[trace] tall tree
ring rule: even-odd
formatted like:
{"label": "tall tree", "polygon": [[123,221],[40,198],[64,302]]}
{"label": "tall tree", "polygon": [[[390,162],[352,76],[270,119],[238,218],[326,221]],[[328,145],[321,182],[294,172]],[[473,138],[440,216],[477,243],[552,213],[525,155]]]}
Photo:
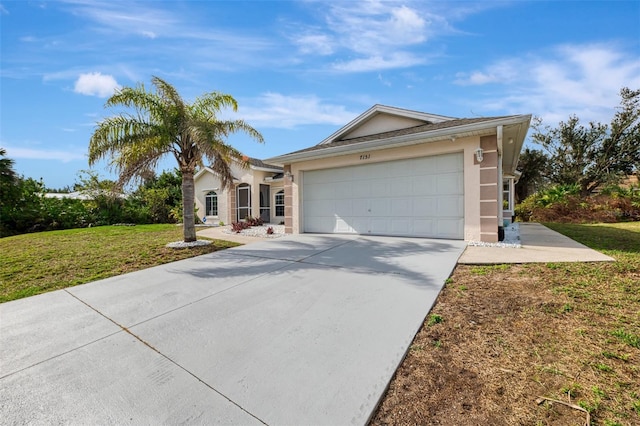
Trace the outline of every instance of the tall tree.
{"label": "tall tree", "polygon": [[548,158],[543,151],[526,148],[520,157],[517,169],[521,174],[515,189],[517,201],[522,201],[531,194],[541,190],[547,180]]}
{"label": "tall tree", "polygon": [[110,158],[112,167],[118,172],[122,184],[148,174],[149,170],[155,169],[159,161],[169,154],[174,156],[182,176],[183,236],[185,242],[196,241],[194,210],[194,175],[197,166],[203,165],[203,158],[207,159],[221,180],[221,190],[232,185],[231,162],[247,165],[247,161],[240,152],[225,142],[225,138],[238,131],[245,132],[259,142],[263,142],[262,134],[242,120],[221,120],[217,116],[224,107],[237,111],[237,102],[231,95],[214,92],[207,93],[199,97],[192,103],[185,102],[174,87],[158,77],[153,77],[151,81],[156,91],[150,92],[141,84],[134,88],[126,87],[119,90],[107,100],[105,107],[125,107],[134,109],[134,114],[121,112],[98,123],[89,143],[89,165],[103,158]]}
{"label": "tall tree", "polygon": [[550,154],[549,175],[552,182],[558,184],[579,184],[582,195],[589,195],[601,184],[618,182],[623,176],[637,170],[640,166],[640,91],[623,88],[620,92],[621,102],[612,120],[610,125],[592,122],[587,126],[581,125],[578,117],[572,116],[565,122],[560,122],[557,128],[542,125],[541,119],[533,125],[534,131],[532,138]]}
{"label": "tall tree", "polygon": [[0,184],[10,184],[14,182],[17,177],[15,170],[13,168],[14,164],[14,160],[10,159],[6,157],[6,151],[4,148],[0,148]]}

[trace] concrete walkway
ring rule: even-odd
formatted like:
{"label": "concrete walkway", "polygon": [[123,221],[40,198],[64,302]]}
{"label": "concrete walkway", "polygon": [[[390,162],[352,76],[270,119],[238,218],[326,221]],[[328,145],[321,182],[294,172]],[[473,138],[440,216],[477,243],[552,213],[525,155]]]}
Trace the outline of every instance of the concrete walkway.
{"label": "concrete walkway", "polygon": [[519,223],[521,248],[468,246],[459,260],[460,264],[492,264],[515,263],[584,262],[615,261],[614,259],[596,251],[573,240],[538,223]]}
{"label": "concrete walkway", "polygon": [[465,246],[463,241],[328,235],[298,235],[263,241],[0,305],[0,424],[202,424],[337,425],[366,423]]}
{"label": "concrete walkway", "polygon": [[279,238],[283,238],[284,236],[269,238],[262,236],[248,236],[234,233],[230,234],[223,231],[230,229],[230,226],[225,226],[221,227],[217,226],[215,227],[206,227],[197,231],[197,236],[234,242],[242,244],[249,244],[259,242],[263,242]]}

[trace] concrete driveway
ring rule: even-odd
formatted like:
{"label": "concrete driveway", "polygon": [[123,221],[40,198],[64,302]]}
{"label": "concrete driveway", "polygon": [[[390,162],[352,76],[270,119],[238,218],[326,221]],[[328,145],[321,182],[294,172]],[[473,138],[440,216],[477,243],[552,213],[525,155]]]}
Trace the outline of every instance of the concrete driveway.
{"label": "concrete driveway", "polygon": [[461,241],[359,236],[297,235],[248,245],[0,305],[0,423],[137,424],[365,424],[466,245]]}

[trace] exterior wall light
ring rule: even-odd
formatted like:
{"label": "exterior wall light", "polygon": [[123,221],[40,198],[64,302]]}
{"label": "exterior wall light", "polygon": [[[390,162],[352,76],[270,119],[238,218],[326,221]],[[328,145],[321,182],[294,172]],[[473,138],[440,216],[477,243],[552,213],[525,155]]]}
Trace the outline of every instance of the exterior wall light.
{"label": "exterior wall light", "polygon": [[477,162],[479,162],[479,163],[483,161],[483,150],[482,148],[478,148],[475,150],[475,154]]}
{"label": "exterior wall light", "polygon": [[284,175],[286,178],[291,180],[292,183],[293,181],[293,176],[291,172],[290,171],[286,171]]}

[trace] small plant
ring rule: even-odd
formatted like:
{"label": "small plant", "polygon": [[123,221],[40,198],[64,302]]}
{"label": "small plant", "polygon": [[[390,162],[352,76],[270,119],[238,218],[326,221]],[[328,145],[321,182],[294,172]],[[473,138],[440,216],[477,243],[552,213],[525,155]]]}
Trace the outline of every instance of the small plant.
{"label": "small plant", "polygon": [[573,306],[571,304],[565,303],[561,309],[561,313],[568,313],[572,311],[573,310]]}
{"label": "small plant", "polygon": [[258,217],[254,217],[248,216],[245,218],[245,222],[250,226],[262,226],[264,223],[262,219]]}
{"label": "small plant", "polygon": [[586,401],[580,400],[577,405],[581,407],[588,412],[591,413],[598,409],[599,405],[598,401],[592,404]]}
{"label": "small plant", "polygon": [[607,372],[612,372],[613,370],[614,369],[605,364],[600,363],[596,363],[598,364],[595,364],[595,368],[598,370],[606,373]]}
{"label": "small plant", "polygon": [[629,354],[619,354],[606,351],[603,351],[602,354],[605,358],[612,359],[616,359],[620,360],[625,361],[625,362],[629,360]]}
{"label": "small plant", "polygon": [[225,225],[223,221],[220,221],[219,223],[219,227],[220,225],[221,227]]}
{"label": "small plant", "polygon": [[593,391],[594,395],[600,398],[606,398],[606,394],[604,390],[603,390],[597,386],[593,386],[592,389],[592,393]]}
{"label": "small plant", "polygon": [[439,340],[434,340],[433,342],[433,346],[436,348],[440,348],[442,346],[442,342]]}
{"label": "small plant", "polygon": [[274,234],[274,230],[271,226],[267,228],[266,232],[269,236],[270,235]]}
{"label": "small plant", "polygon": [[610,333],[614,336],[617,337],[625,343],[634,348],[640,349],[640,336],[632,334],[628,332],[623,329],[619,329]]}
{"label": "small plant", "polygon": [[232,224],[232,228],[233,232],[238,233],[240,233],[242,230],[250,228],[250,225],[246,222],[241,221],[239,222],[233,222]]}
{"label": "small plant", "polygon": [[429,317],[427,324],[428,326],[432,326],[436,324],[442,323],[444,320],[442,316],[437,314],[431,314]]}
{"label": "small plant", "polygon": [[410,346],[410,350],[416,352],[420,352],[424,350],[425,349],[423,345],[422,345],[415,344]]}
{"label": "small plant", "polygon": [[453,279],[450,277],[445,280],[445,284],[449,284],[453,283]]}
{"label": "small plant", "polygon": [[570,398],[568,399],[575,398],[578,394],[579,390],[581,387],[579,384],[575,383],[571,383],[570,385],[566,386],[561,389],[561,393],[565,394]]}

